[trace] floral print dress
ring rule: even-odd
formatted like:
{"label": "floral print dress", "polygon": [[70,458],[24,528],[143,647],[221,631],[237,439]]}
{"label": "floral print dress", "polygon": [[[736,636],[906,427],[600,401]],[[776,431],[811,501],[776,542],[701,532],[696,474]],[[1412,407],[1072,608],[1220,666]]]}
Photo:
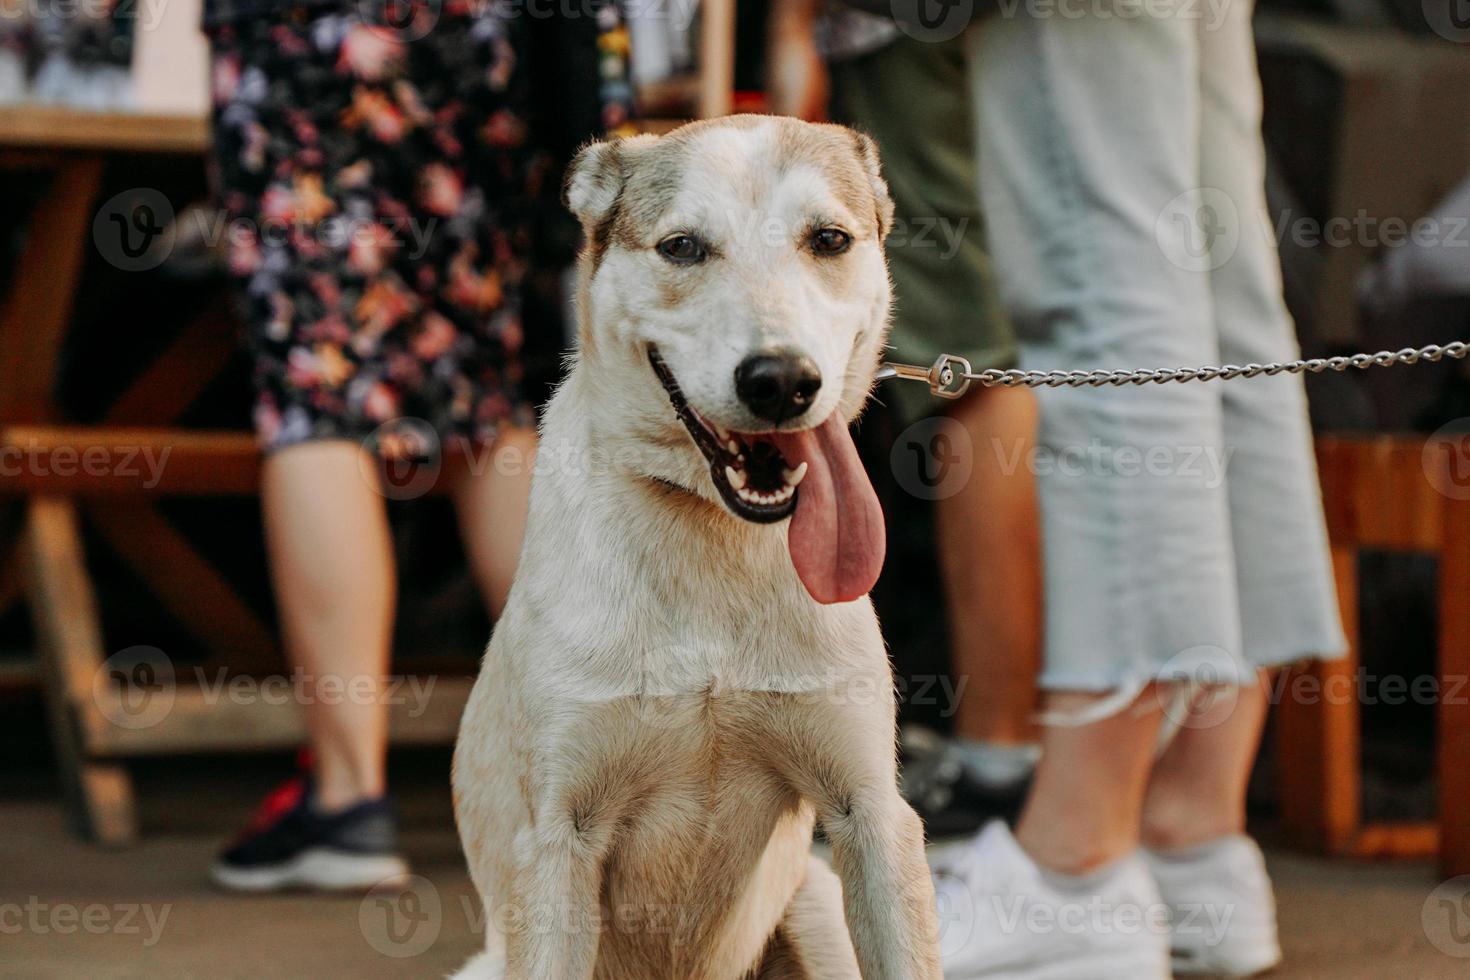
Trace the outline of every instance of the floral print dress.
{"label": "floral print dress", "polygon": [[[560,204],[560,160],[534,134],[539,105],[525,37],[536,25],[510,8],[480,0],[436,0],[411,6],[407,17],[372,16],[368,6],[296,6],[213,26],[214,167],[227,223],[228,265],[243,297],[256,388],[255,425],[268,451],[317,438],[355,439],[386,456],[427,451],[403,439],[423,427],[396,425],[403,418],[426,421],[440,439],[491,440],[501,423],[533,424],[534,408],[523,395],[521,292],[535,263],[537,226]],[[615,133],[628,126],[627,35],[614,4],[593,8],[597,52],[586,59],[589,77],[568,82],[599,88],[602,130]]]}

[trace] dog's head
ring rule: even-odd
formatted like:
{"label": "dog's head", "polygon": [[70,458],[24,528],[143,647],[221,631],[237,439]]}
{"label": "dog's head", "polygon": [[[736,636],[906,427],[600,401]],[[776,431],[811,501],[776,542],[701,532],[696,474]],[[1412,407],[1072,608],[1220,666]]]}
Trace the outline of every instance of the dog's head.
{"label": "dog's head", "polygon": [[587,366],[637,365],[617,401],[641,397],[640,407],[623,411],[627,435],[658,451],[642,458],[644,472],[720,501],[736,518],[765,524],[792,517],[789,539],[793,561],[809,592],[821,602],[847,601],[867,592],[883,559],[882,515],[846,428],[867,398],[886,335],[891,295],[882,246],[894,212],[871,139],[846,128],[776,117],[739,116],[685,126],[663,137],[644,136],[589,145],[572,162],[566,200],[584,225],[581,347]]}

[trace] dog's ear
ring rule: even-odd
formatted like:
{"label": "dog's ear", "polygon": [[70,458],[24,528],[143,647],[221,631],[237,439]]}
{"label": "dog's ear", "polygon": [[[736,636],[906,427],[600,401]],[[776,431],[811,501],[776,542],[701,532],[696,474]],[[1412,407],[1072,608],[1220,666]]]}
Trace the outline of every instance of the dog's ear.
{"label": "dog's ear", "polygon": [[645,143],[656,141],[657,137],[645,135],[588,143],[577,152],[568,168],[564,191],[564,202],[588,231],[601,226],[612,213],[621,193],[632,153]]}
{"label": "dog's ear", "polygon": [[882,175],[880,156],[876,142],[865,133],[854,130],[853,135],[859,158],[867,174],[875,200],[876,215],[878,223],[880,241],[885,239],[892,226],[895,208],[887,184]]}

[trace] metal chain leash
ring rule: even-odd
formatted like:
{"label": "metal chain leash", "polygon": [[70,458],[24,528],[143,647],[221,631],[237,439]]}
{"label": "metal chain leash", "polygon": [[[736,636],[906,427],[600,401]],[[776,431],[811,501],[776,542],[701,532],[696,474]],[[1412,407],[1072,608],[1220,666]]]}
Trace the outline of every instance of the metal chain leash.
{"label": "metal chain leash", "polygon": [[1439,361],[1447,357],[1458,361],[1470,355],[1470,342],[1456,341],[1441,346],[1433,344],[1416,348],[1258,364],[1122,370],[1052,370],[988,369],[976,373],[965,357],[942,353],[930,367],[890,362],[881,365],[877,379],[900,378],[926,382],[935,396],[952,399],[962,396],[973,382],[986,387],[1111,387],[1196,381],[1208,381],[1323,372]]}

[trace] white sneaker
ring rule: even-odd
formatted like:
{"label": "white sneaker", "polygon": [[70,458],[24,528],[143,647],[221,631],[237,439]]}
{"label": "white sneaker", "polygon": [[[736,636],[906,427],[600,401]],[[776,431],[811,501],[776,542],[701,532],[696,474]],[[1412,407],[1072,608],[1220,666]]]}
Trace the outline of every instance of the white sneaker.
{"label": "white sneaker", "polygon": [[1094,875],[1073,879],[1043,871],[1029,858],[1002,822],[992,822],[945,867],[941,858],[935,877],[945,978],[957,980],[1169,980],[1169,913],[1142,859],[1135,854]]}
{"label": "white sneaker", "polygon": [[1172,925],[1171,941],[1173,969],[1180,974],[1202,974],[1232,977],[1250,977],[1276,966],[1282,958],[1277,929],[1275,902],[1264,858],[1257,844],[1247,835],[1232,835],[1187,851],[1172,853],[1145,852],[1160,892],[1171,909]]}

